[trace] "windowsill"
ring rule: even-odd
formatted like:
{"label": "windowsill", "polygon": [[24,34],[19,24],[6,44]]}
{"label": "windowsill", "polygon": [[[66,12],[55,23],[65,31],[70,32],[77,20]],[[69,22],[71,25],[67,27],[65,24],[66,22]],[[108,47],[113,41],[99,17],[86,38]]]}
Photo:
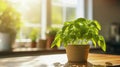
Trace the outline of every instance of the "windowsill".
{"label": "windowsill", "polygon": [[30,49],[21,48],[20,49],[12,50],[14,51],[10,51],[6,52],[8,51],[4,52],[0,52],[0,57],[8,57],[21,56],[32,56],[41,55],[52,54],[65,53],[65,50],[64,49],[60,50],[52,49],[42,49],[30,48],[32,49],[28,48]]}
{"label": "windowsill", "polygon": [[[20,48],[16,49],[10,52],[0,52],[0,57],[9,57],[22,56],[31,56],[42,55],[55,54],[61,54],[66,53],[65,49],[58,49],[60,50],[56,49],[45,49],[31,48]],[[90,48],[90,53],[96,53],[99,54],[97,53],[102,54],[105,52],[101,51],[101,49],[97,48],[92,48],[91,50]]]}

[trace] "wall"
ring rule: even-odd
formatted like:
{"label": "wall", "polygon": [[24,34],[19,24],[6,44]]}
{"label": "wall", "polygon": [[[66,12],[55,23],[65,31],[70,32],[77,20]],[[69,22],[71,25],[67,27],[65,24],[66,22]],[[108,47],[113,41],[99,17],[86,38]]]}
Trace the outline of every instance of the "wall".
{"label": "wall", "polygon": [[114,22],[119,22],[120,24],[120,1],[118,0],[93,0],[93,19],[98,20],[102,26],[102,31],[101,29],[100,34],[101,34],[106,38],[104,39],[109,40],[110,34],[110,24]]}

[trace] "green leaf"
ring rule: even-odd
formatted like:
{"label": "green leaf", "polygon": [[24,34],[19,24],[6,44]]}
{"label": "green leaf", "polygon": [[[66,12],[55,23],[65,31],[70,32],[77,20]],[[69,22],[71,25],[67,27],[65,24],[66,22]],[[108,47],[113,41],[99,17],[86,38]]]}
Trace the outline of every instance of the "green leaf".
{"label": "green leaf", "polygon": [[104,51],[106,51],[106,46],[105,41],[100,40],[99,39],[98,44],[102,49]]}
{"label": "green leaf", "polygon": [[55,45],[59,46],[60,45],[61,37],[61,31],[59,31],[56,35],[54,41],[52,43],[51,47],[52,49]]}
{"label": "green leaf", "polygon": [[59,39],[56,44],[57,44],[57,47],[60,47],[61,43],[61,39]]}
{"label": "green leaf", "polygon": [[97,22],[99,21],[94,20],[93,22],[98,29],[101,30],[101,27],[99,23]]}
{"label": "green leaf", "polygon": [[76,22],[83,22],[87,20],[84,18],[79,18],[74,21]]}
{"label": "green leaf", "polygon": [[81,28],[80,27],[80,26],[77,22],[75,25],[75,29]]}
{"label": "green leaf", "polygon": [[96,41],[93,39],[92,40],[93,44],[96,48]]}
{"label": "green leaf", "polygon": [[67,28],[68,28],[66,24],[64,27],[63,25],[62,32],[64,33]]}
{"label": "green leaf", "polygon": [[99,37],[98,44],[103,50],[104,51],[106,51],[106,44],[104,39],[103,36],[100,35]]}
{"label": "green leaf", "polygon": [[64,22],[64,26],[66,26],[70,24],[72,22]]}
{"label": "green leaf", "polygon": [[58,40],[54,40],[52,43],[51,48],[52,48],[56,45],[57,41]]}

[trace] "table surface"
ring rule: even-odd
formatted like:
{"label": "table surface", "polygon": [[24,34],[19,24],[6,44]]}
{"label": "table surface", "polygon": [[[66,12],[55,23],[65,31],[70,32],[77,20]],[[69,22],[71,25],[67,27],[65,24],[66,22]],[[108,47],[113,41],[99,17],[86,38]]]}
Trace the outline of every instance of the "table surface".
{"label": "table surface", "polygon": [[119,64],[120,66],[120,55],[113,55],[101,54],[97,54],[89,53],[88,59],[88,63],[84,65],[85,64],[71,64],[67,63],[67,58],[66,54],[56,54],[46,55],[30,56],[15,57],[1,58],[0,59],[0,67],[78,67],[82,65],[83,67],[87,65],[87,67],[94,67],[92,66],[97,67],[103,67],[107,65],[110,66],[114,66],[118,65],[116,66],[120,67]]}

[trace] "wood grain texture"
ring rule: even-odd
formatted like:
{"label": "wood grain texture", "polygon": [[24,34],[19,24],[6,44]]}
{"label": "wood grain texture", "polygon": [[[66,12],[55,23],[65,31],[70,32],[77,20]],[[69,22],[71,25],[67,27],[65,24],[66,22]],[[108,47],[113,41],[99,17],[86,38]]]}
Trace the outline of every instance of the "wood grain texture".
{"label": "wood grain texture", "polygon": [[86,63],[73,64],[69,63],[68,62],[66,54],[48,54],[44,55],[30,56],[12,57],[4,58],[0,58],[0,67],[107,67],[105,66],[109,67],[113,67],[112,66],[116,67],[120,67],[120,55],[113,55],[103,54],[99,54],[89,53],[88,60],[88,62]]}

